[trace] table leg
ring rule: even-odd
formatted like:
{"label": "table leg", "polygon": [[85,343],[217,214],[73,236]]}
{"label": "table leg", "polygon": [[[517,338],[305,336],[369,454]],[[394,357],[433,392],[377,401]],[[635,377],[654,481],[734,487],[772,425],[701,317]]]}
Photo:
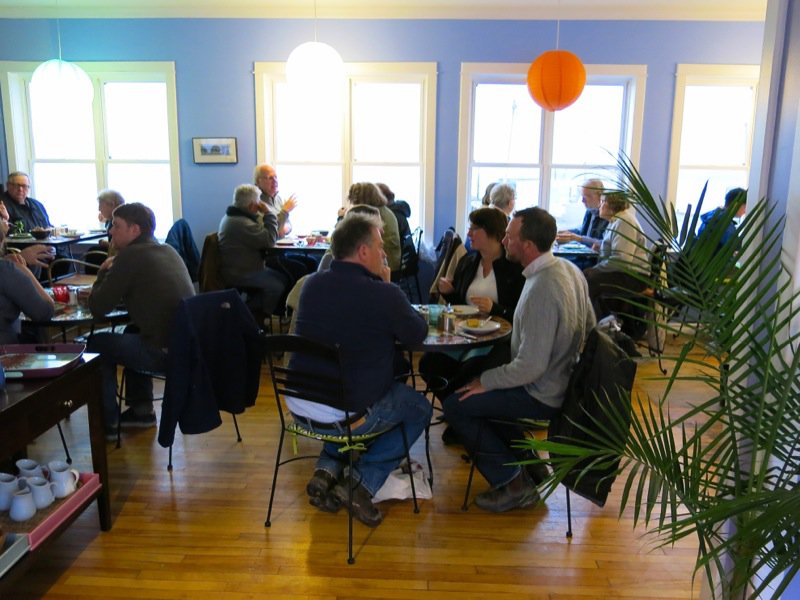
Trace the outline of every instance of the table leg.
{"label": "table leg", "polygon": [[102,394],[102,386],[101,373],[98,360],[93,379],[92,392],[87,400],[87,408],[88,414],[93,471],[98,474],[102,485],[101,491],[97,498],[100,526],[103,531],[107,531],[111,529],[110,495],[108,473]]}

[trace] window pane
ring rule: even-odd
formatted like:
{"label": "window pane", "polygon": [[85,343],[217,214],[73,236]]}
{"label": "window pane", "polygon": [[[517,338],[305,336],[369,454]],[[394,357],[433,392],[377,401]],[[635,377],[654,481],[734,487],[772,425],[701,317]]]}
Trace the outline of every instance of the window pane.
{"label": "window pane", "polygon": [[108,187],[119,191],[128,202],[142,202],[154,211],[156,219],[156,236],[163,239],[174,222],[172,202],[172,190],[169,164],[114,163],[110,163],[108,167]]}
{"label": "window pane", "polygon": [[369,83],[357,82],[352,85],[352,110],[353,156],[355,162],[420,162],[421,108],[421,85],[416,83]]}
{"label": "window pane", "polygon": [[297,98],[286,83],[276,83],[275,88],[275,111],[278,116],[275,120],[276,151],[278,162],[289,161],[318,162],[342,162],[342,138],[343,118],[341,110],[337,103],[328,103],[321,99]]}
{"label": "window pane", "polygon": [[477,167],[472,169],[471,194],[471,204],[468,211],[481,207],[481,201],[488,184],[494,182],[513,184],[516,190],[516,209],[539,205],[539,184],[540,170],[536,168],[523,168]]}
{"label": "window pane", "polygon": [[680,169],[679,174],[675,209],[681,219],[686,211],[688,204],[695,209],[704,185],[708,180],[708,188],[705,195],[702,208],[703,213],[723,205],[726,192],[735,187],[747,188],[749,172],[745,169],[734,170],[684,169]]}
{"label": "window pane", "polygon": [[66,103],[60,98],[37,93],[35,86],[29,86],[31,121],[33,144],[33,154],[37,160],[50,159],[94,159],[95,148],[93,135],[94,129],[92,107],[90,103]]}
{"label": "window pane", "polygon": [[530,97],[526,85],[508,84],[479,84],[475,91],[474,125],[473,132],[473,161],[487,163],[504,163],[531,164],[539,162],[542,111]]}
{"label": "window pane", "polygon": [[35,189],[35,198],[43,203],[48,213],[52,225],[57,226],[64,225],[84,231],[98,227],[97,184],[95,167],[93,163],[60,163],[56,164],[36,162],[34,166],[32,176]]}
{"label": "window pane", "polygon": [[551,174],[549,211],[556,219],[559,230],[576,228],[581,226],[586,209],[582,202],[582,193],[581,187],[586,180],[594,178],[599,179],[604,182],[605,187],[613,187],[617,176],[610,171],[602,170],[589,171],[585,169],[554,168]]}
{"label": "window pane", "polygon": [[754,89],[749,86],[687,86],[685,92],[684,111],[681,135],[680,166],[703,165],[743,167],[749,164],[749,157],[754,98]]}
{"label": "window pane", "polygon": [[107,131],[108,157],[115,160],[130,159],[169,160],[169,149],[166,83],[113,82],[103,85],[105,117]]}
{"label": "window pane", "polygon": [[399,166],[374,166],[354,165],[352,175],[352,182],[361,182],[365,181],[385,183],[394,192],[396,200],[402,200],[408,203],[411,210],[411,215],[408,219],[409,225],[412,231],[420,224],[421,198],[421,167]]}
{"label": "window pane", "polygon": [[299,204],[291,213],[290,219],[293,227],[293,233],[304,234],[316,230],[332,230],[336,222],[338,208],[343,205],[342,190],[342,169],[341,165],[331,166],[307,165],[279,165],[275,166],[280,176],[280,196],[285,199],[295,193]]}
{"label": "window pane", "polygon": [[554,124],[554,139],[553,160],[554,164],[577,165],[608,165],[613,164],[620,149],[624,94],[624,87],[620,85],[587,85],[581,96],[574,104],[563,110],[555,113]]}

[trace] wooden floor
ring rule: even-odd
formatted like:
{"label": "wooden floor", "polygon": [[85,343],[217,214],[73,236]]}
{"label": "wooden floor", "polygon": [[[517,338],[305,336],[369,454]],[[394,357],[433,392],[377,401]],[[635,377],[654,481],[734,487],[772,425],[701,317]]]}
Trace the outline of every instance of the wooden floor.
{"label": "wooden floor", "polygon": [[[265,370],[258,404],[239,418],[243,442],[237,443],[229,414],[220,428],[204,435],[176,438],[174,472],[166,471],[167,451],[156,444],[156,429],[125,433],[121,450],[109,444],[113,529],[100,533],[94,505],[42,557],[6,598],[133,598],[237,600],[255,598],[523,598],[555,600],[582,599],[685,599],[698,597],[699,584],[691,582],[696,545],[687,541],[674,548],[656,550],[640,529],[633,530],[630,513],[617,517],[620,486],[616,485],[605,509],[572,496],[574,538],[565,539],[566,515],[563,488],[536,508],[496,515],[474,508],[462,513],[460,506],[468,470],[459,449],[441,445],[438,427],[431,433],[435,475],[434,499],[421,502],[421,513],[413,514],[410,501],[384,503],[385,521],[375,531],[355,523],[356,565],[346,565],[346,515],[321,513],[308,504],[304,489],[314,463],[302,460],[282,468],[272,527],[264,528],[277,434],[275,408]],[[85,413],[79,412],[63,425],[78,469],[90,470]],[[52,431],[28,448],[31,457],[43,461],[63,457],[57,435]],[[639,366],[637,388],[655,395],[661,385],[646,379],[657,373],[654,360],[644,359]],[[484,482],[478,477],[475,491],[484,490]],[[699,390],[682,390],[688,399]]]}

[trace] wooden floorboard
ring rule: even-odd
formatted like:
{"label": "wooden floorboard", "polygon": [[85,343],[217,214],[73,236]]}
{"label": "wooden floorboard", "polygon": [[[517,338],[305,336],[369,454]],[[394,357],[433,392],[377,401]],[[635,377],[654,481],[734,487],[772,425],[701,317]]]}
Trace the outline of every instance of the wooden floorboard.
{"label": "wooden floorboard", "polygon": [[[566,511],[563,487],[536,508],[497,515],[485,513],[473,506],[466,513],[460,509],[468,470],[459,448],[442,446],[439,426],[431,429],[435,476],[434,499],[422,501],[420,514],[413,513],[410,501],[384,503],[385,522],[374,531],[355,523],[356,565],[346,565],[346,516],[319,512],[307,503],[304,488],[314,463],[300,460],[281,469],[271,528],[264,527],[277,435],[277,417],[266,370],[257,405],[238,418],[243,440],[237,444],[230,415],[223,415],[223,426],[205,435],[176,437],[173,472],[167,472],[167,450],[157,445],[155,429],[123,433],[122,449],[108,444],[113,528],[100,533],[94,505],[48,550],[6,596],[15,599],[118,598],[239,600],[268,597],[301,599],[390,598],[456,599],[521,598],[540,600],[636,599],[681,600],[698,597],[699,583],[691,581],[697,546],[689,539],[674,547],[658,548],[633,523],[630,509],[618,518],[619,485],[615,485],[605,509],[572,495],[574,538],[566,540]],[[62,424],[77,468],[88,471],[91,465],[85,413],[81,411]],[[43,461],[64,457],[57,434],[53,430],[28,447],[31,458]],[[661,383],[648,379],[657,374],[654,360],[643,359],[637,375],[637,390],[657,396]],[[676,411],[705,391],[684,386],[676,390]],[[484,482],[476,475],[474,493],[484,490]],[[301,441],[301,448],[316,453],[316,445]]]}

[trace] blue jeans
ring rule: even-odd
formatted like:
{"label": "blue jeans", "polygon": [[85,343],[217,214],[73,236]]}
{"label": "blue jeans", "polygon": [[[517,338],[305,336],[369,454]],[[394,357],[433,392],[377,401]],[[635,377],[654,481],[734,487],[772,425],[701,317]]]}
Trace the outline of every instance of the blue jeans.
{"label": "blue jeans", "polygon": [[521,466],[510,464],[526,458],[524,453],[511,447],[515,442],[524,438],[524,429],[513,424],[495,422],[491,419],[510,421],[522,418],[546,420],[552,418],[560,410],[543,404],[527,393],[523,386],[489,391],[471,396],[463,401],[459,400],[459,394],[454,393],[444,400],[443,406],[445,419],[454,430],[472,458],[476,467],[494,488],[507,484],[519,475]]}
{"label": "blue jeans", "polygon": [[[103,402],[106,428],[113,429],[117,425],[117,365],[139,370],[155,372],[165,372],[167,355],[161,349],[155,349],[144,343],[140,335],[128,333],[110,333],[105,332],[92,335],[87,346],[87,351],[101,354],[102,370]],[[147,414],[153,411],[152,379],[143,375],[125,370],[127,401],[136,414]]]}
{"label": "blue jeans", "polygon": [[[355,434],[365,434],[378,430],[389,429],[399,423],[403,423],[409,448],[422,433],[430,422],[432,411],[431,403],[420,393],[401,383],[393,383],[388,392],[367,410],[365,421],[351,432]],[[386,480],[390,472],[398,466],[404,457],[404,448],[401,428],[397,427],[369,443],[367,451],[362,454],[354,468],[353,479],[361,484],[373,497]],[[322,469],[338,479],[344,468],[343,455],[338,452],[339,444],[325,443],[315,468]],[[325,434],[338,434],[347,432],[344,427],[318,428],[311,427],[314,431]],[[310,426],[301,420],[299,421],[305,428]]]}

